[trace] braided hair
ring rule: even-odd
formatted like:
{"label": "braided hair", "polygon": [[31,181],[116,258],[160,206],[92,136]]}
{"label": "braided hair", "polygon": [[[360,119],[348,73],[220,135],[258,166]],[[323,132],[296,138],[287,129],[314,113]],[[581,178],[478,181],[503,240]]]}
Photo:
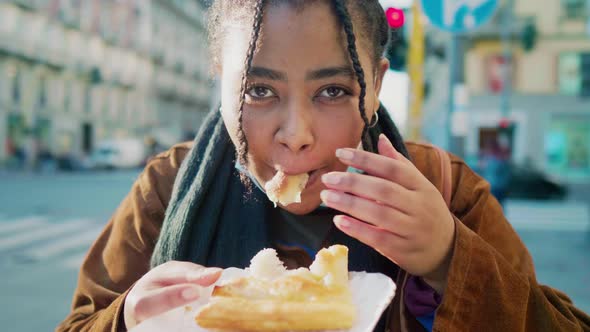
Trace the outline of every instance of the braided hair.
{"label": "braided hair", "polygon": [[[378,0],[325,0],[331,2],[333,10],[345,33],[348,53],[360,88],[359,103],[359,112],[364,125],[362,136],[362,141],[364,149],[370,149],[369,120],[366,114],[365,104],[366,88],[365,73],[361,65],[357,48],[356,25],[360,35],[366,40],[370,40],[369,46],[373,49],[372,58],[375,72],[389,41],[390,31],[382,8]],[[259,41],[265,6],[286,3],[299,10],[311,2],[303,0],[215,0],[209,11],[209,36],[212,54],[213,64],[219,66],[219,54],[220,48],[219,41],[223,35],[222,22],[252,18],[252,31],[244,65],[239,99],[237,136],[238,140],[237,157],[240,164],[247,166],[248,143],[242,125],[245,96],[247,89],[247,79]],[[249,183],[247,177],[241,175],[244,182]],[[245,12],[240,12],[237,8],[243,8]],[[351,14],[355,15],[354,23]],[[227,15],[235,15],[229,19]]]}
{"label": "braided hair", "polygon": [[[237,134],[238,142],[239,146],[237,150],[238,156],[238,160],[241,165],[248,165],[247,155],[248,149],[248,144],[242,124],[243,120],[243,111],[247,86],[247,82],[248,74],[252,66],[253,57],[255,52],[259,37],[262,23],[264,4],[265,6],[265,0],[257,0],[255,6],[255,14],[253,24],[252,33],[246,56],[240,91],[238,109],[238,122],[239,124]],[[240,176],[245,183],[249,183],[247,176],[240,171]]]}
{"label": "braided hair", "polygon": [[359,104],[359,109],[361,117],[364,123],[364,126],[362,136],[363,147],[367,149],[369,145],[367,134],[369,127],[369,121],[365,112],[365,107],[366,85],[364,71],[361,65],[356,45],[356,39],[352,21],[345,4],[343,0],[333,0],[333,6],[342,25],[346,35],[348,46],[347,47],[349,54],[358,83],[360,87]]}

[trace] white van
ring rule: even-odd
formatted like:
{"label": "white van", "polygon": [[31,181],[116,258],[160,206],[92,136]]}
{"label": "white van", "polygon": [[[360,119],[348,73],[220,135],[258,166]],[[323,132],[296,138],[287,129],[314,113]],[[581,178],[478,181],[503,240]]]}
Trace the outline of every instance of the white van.
{"label": "white van", "polygon": [[123,168],[133,168],[142,166],[147,156],[147,150],[142,140],[131,138],[125,138],[123,139],[114,139],[102,141],[97,144],[91,156],[91,163],[94,168],[104,169]]}

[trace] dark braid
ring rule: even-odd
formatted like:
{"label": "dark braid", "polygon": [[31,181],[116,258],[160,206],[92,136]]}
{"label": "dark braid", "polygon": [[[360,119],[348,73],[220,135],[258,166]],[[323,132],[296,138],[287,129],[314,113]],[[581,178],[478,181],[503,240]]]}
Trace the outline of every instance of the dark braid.
{"label": "dark braid", "polygon": [[262,22],[265,0],[257,0],[255,7],[255,12],[251,37],[246,56],[239,97],[238,118],[238,127],[237,136],[239,144],[238,151],[237,151],[239,163],[244,166],[247,166],[248,162],[247,156],[248,150],[248,143],[242,126],[243,118],[245,97],[248,81],[248,75],[251,69],[253,58],[259,38]]}
{"label": "dark braid", "polygon": [[369,127],[369,121],[365,112],[365,107],[366,85],[364,71],[361,65],[356,46],[356,38],[354,32],[353,24],[344,0],[334,0],[333,2],[336,13],[344,29],[347,39],[349,55],[360,87],[359,104],[359,109],[361,117],[364,123],[364,126],[361,138],[365,149],[369,149],[370,145],[369,138],[367,134]]}

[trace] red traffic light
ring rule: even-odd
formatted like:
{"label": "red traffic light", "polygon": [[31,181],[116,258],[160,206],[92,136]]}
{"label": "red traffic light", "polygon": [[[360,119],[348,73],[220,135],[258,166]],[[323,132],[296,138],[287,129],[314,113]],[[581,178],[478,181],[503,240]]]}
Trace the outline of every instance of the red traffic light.
{"label": "red traffic light", "polygon": [[397,8],[389,7],[386,11],[386,15],[388,23],[390,27],[395,29],[400,28],[404,25],[405,21],[405,14],[403,10]]}
{"label": "red traffic light", "polygon": [[511,124],[510,120],[506,118],[502,118],[500,121],[499,126],[502,129],[507,129]]}

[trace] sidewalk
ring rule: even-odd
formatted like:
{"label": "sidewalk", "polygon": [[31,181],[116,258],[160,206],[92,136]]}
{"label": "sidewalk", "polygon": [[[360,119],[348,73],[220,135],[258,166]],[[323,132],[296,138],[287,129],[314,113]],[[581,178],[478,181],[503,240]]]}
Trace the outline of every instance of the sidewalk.
{"label": "sidewalk", "polygon": [[588,253],[590,253],[590,206],[586,201],[584,196],[573,196],[567,201],[508,201],[506,205],[506,216],[524,242],[534,261],[537,278],[540,283],[563,291],[573,300],[575,305],[584,311],[590,314],[590,267]]}
{"label": "sidewalk", "polygon": [[568,200],[581,202],[585,202],[590,208],[590,183],[585,183],[587,184],[578,184],[570,185],[568,188],[569,192],[568,196]]}

